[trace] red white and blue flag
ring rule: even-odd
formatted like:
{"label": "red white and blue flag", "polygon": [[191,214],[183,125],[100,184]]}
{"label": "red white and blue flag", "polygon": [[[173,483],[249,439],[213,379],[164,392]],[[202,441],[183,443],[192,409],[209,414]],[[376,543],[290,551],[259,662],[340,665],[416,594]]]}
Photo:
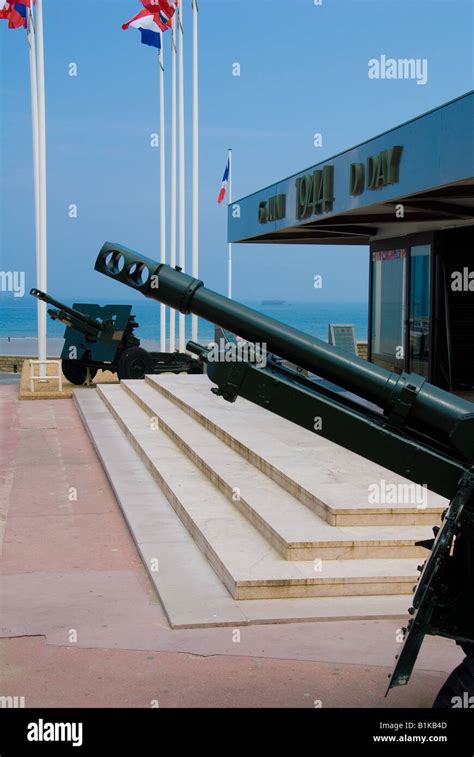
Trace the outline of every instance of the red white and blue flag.
{"label": "red white and blue flag", "polygon": [[228,185],[230,164],[229,166],[229,158],[227,163],[223,177],[220,191],[218,197],[218,203],[221,204],[224,200]]}
{"label": "red white and blue flag", "polygon": [[148,10],[146,9],[141,11],[129,21],[122,25],[122,29],[127,30],[130,26],[139,30],[141,34],[141,40],[142,44],[148,45],[156,48],[160,51],[161,47],[161,29],[155,19],[155,15]]}
{"label": "red white and blue flag", "polygon": [[178,0],[170,2],[167,0],[141,0],[143,6],[152,13],[154,14],[154,20],[163,32],[172,27],[172,18],[176,10],[178,4]]}
{"label": "red white and blue flag", "polygon": [[141,32],[141,43],[157,48],[160,51],[162,45],[161,38],[161,33],[172,27],[172,18],[176,10],[177,2],[169,2],[166,0],[141,0],[144,8],[129,21],[122,25],[122,29],[127,30],[130,26],[137,29]]}
{"label": "red white and blue flag", "polygon": [[8,20],[8,28],[14,29],[23,27],[26,28],[27,24],[27,16],[26,7],[29,7],[29,0],[26,2],[7,2],[0,0],[0,19],[4,19]]}

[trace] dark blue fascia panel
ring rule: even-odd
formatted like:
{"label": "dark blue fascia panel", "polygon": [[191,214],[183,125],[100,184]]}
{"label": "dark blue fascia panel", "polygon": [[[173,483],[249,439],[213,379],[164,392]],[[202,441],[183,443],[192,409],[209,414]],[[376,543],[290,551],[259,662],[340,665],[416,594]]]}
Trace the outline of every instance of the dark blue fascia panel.
{"label": "dark blue fascia panel", "polygon": [[[228,209],[228,242],[237,242],[326,217],[400,198],[457,182],[474,176],[474,91],[360,145],[233,203]],[[396,145],[403,146],[398,183],[372,190],[366,188],[360,195],[352,196],[349,188],[350,164],[358,162],[366,164],[367,158]],[[315,215],[300,221],[296,218],[296,179],[327,165],[334,165],[334,203],[332,212]],[[258,220],[259,203],[279,194],[286,194],[286,217],[281,220],[261,224]],[[240,218],[233,218],[232,209],[240,205]]]}

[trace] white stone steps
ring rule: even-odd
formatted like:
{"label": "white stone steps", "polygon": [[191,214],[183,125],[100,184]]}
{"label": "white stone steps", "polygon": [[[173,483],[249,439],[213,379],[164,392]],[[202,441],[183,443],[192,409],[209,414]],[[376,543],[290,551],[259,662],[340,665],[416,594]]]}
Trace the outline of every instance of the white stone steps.
{"label": "white stone steps", "polygon": [[74,389],[74,400],[86,429],[91,439],[120,506],[150,579],[160,599],[170,624],[178,628],[224,625],[242,625],[247,620],[193,540],[144,464],[134,452],[126,437],[96,392],[90,389]]}
{"label": "white stone steps", "polygon": [[[229,625],[233,627],[252,624],[357,619],[405,618],[408,599],[406,595],[365,596],[254,600],[250,602],[233,599],[193,540],[144,464],[134,452],[126,437],[96,392],[90,389],[77,389],[74,393],[74,400],[113,489],[150,579],[157,593],[172,628],[191,628]],[[154,571],[156,559],[159,569]]]}
{"label": "white stone steps", "polygon": [[428,526],[380,526],[338,527],[330,525],[216,436],[178,406],[167,399],[147,382],[122,381],[121,386],[148,415],[156,419],[160,427],[178,446],[234,504],[286,560],[387,558],[425,557],[425,550],[414,545],[415,541],[431,538],[432,532]]}
{"label": "white stone steps", "polygon": [[156,481],[203,553],[235,599],[252,599],[298,597],[356,596],[386,594],[410,594],[415,580],[417,559],[326,560],[316,563],[284,560],[234,506],[183,453],[162,430],[153,428],[149,417],[127,394],[120,385],[99,385],[96,390]]}
{"label": "white stone steps", "polygon": [[405,493],[413,490],[413,483],[339,446],[241,398],[234,405],[210,393],[211,384],[206,376],[163,376],[146,376],[146,382],[200,423],[327,522],[336,526],[407,526],[436,525],[444,508],[449,504],[446,499],[427,491],[427,503],[413,504],[405,502],[372,504],[369,497],[370,487],[378,486],[382,494],[392,484],[396,485],[402,500]]}

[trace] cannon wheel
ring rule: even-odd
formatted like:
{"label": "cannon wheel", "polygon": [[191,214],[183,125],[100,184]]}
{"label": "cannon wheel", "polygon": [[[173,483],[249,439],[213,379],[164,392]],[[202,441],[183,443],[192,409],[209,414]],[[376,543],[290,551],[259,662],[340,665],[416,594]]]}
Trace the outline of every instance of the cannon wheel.
{"label": "cannon wheel", "polygon": [[[71,383],[77,385],[82,385],[86,382],[87,376],[87,366],[76,360],[62,359],[62,372],[66,379]],[[98,370],[95,368],[89,368],[89,370],[91,381],[95,376]]]}
{"label": "cannon wheel", "polygon": [[474,704],[474,654],[467,655],[459,666],[454,669],[440,690],[433,705],[433,708],[461,708],[472,707]]}
{"label": "cannon wheel", "polygon": [[153,373],[153,360],[150,354],[144,349],[140,347],[129,347],[121,356],[117,365],[117,374],[120,379],[143,379],[146,374]]}

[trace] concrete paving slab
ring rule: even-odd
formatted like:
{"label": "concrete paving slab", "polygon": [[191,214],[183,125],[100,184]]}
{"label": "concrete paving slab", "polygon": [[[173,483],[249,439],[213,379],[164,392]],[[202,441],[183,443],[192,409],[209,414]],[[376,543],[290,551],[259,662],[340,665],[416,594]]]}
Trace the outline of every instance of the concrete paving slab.
{"label": "concrete paving slab", "polygon": [[[171,629],[144,570],[104,571],[61,573],[30,573],[4,577],[2,581],[2,616],[0,626],[0,637],[44,636],[50,645],[71,646],[69,630],[77,631],[77,639],[73,645],[84,648],[182,651],[202,656],[219,654],[352,663],[355,655],[359,664],[391,665],[400,647],[400,626],[406,624],[406,617],[399,601],[399,619],[376,619],[371,617],[367,598],[350,598],[349,604],[366,603],[367,617],[359,619],[339,621],[337,613],[344,613],[344,604],[337,598],[306,600],[265,600],[266,622],[258,618],[260,601],[237,603],[248,616],[248,626],[212,627],[207,626]],[[417,665],[418,669],[451,671],[462,658],[462,653],[451,640],[428,637],[424,642]],[[321,622],[307,622],[315,619],[306,614],[311,603],[325,604],[326,614],[321,613]],[[299,610],[300,620],[294,623],[288,615],[284,620],[277,605],[288,607]]]}
{"label": "concrete paving slab", "polygon": [[[0,654],[3,661],[0,683],[3,691],[18,692],[18,696],[25,696],[25,707],[48,707],[177,708],[242,708],[295,708],[368,707],[372,708],[429,707],[444,682],[445,674],[437,672],[421,672],[412,686],[393,691],[387,699],[383,695],[389,668],[368,666],[248,657],[216,656],[205,658],[187,654],[88,649],[47,646],[41,638],[3,640],[0,644]],[[34,664],[35,676],[30,674]]]}

